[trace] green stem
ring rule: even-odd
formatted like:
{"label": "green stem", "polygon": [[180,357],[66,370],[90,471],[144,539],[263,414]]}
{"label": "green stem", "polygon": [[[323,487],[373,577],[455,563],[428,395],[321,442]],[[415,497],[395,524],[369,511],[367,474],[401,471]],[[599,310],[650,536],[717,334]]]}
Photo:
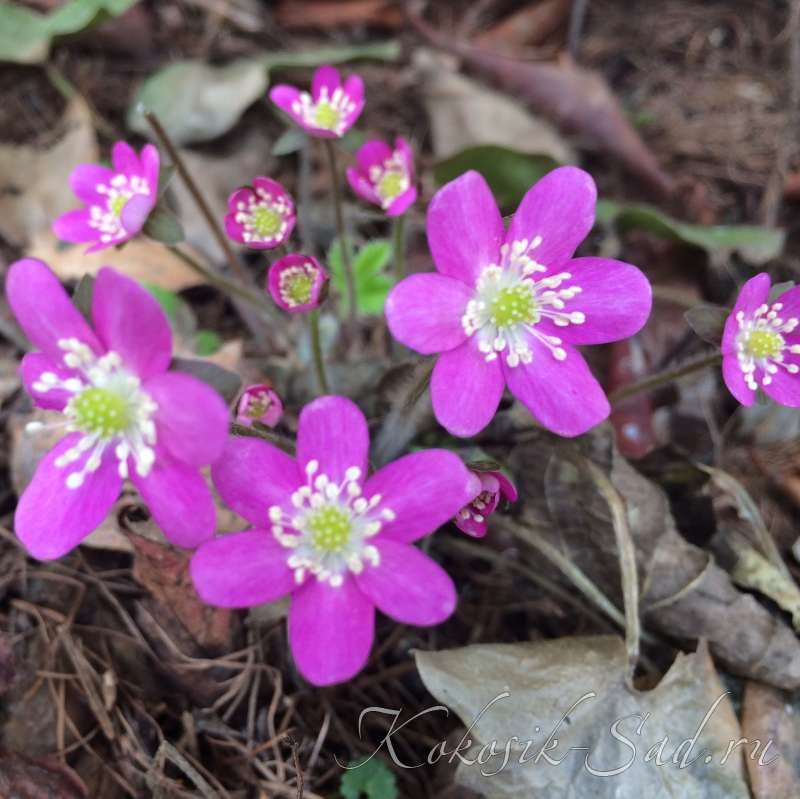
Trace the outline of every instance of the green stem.
{"label": "green stem", "polygon": [[395,218],[393,232],[394,266],[396,279],[399,283],[405,276],[405,224],[406,216],[403,214]]}
{"label": "green stem", "polygon": [[320,388],[323,394],[328,394],[330,390],[326,374],[320,339],[319,320],[319,312],[317,308],[309,312],[309,322],[312,351],[315,370]]}
{"label": "green stem", "polygon": [[649,376],[635,383],[625,386],[610,394],[608,400],[613,407],[633,396],[665,385],[685,376],[708,367],[719,365],[722,361],[722,354],[717,352],[682,366],[669,370],[665,370]]}
{"label": "green stem", "polygon": [[340,186],[334,145],[330,139],[323,139],[324,144],[327,154],[330,171],[332,187],[332,196],[334,207],[336,223],[346,284],[350,319],[355,321],[356,313],[356,285],[352,266],[349,240],[344,222],[343,201]]}

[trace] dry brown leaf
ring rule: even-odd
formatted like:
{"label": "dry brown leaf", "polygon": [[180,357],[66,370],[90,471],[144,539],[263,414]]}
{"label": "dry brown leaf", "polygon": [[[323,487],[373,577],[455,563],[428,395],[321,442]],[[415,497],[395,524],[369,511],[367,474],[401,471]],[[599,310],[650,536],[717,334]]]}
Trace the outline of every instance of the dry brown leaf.
{"label": "dry brown leaf", "polygon": [[0,796],[10,799],[51,799],[56,796],[60,799],[86,799],[88,791],[80,777],[71,769],[54,758],[35,759],[24,754],[10,752],[0,754]]}
{"label": "dry brown leaf", "polygon": [[83,162],[95,162],[99,161],[97,144],[88,107],[79,97],[70,101],[61,123],[65,132],[51,149],[41,149],[28,145],[0,145],[0,235],[16,247],[25,247],[37,233],[48,229],[58,216],[79,205],[70,188],[69,177],[75,166]]}
{"label": "dry brown leaf", "polygon": [[275,10],[275,21],[280,27],[289,29],[330,28],[358,25],[368,25],[391,29],[396,29],[402,25],[403,18],[398,8],[389,0],[283,0]]}
{"label": "dry brown leaf", "polygon": [[567,23],[573,0],[542,0],[534,4],[526,4],[487,30],[479,33],[474,37],[474,42],[480,46],[492,49],[509,50],[540,44]]}
{"label": "dry brown leaf", "polygon": [[[495,742],[495,757],[485,748],[483,761],[459,764],[456,781],[490,799],[515,799],[531,796],[553,799],[640,799],[644,796],[690,799],[749,799],[740,751],[735,750],[726,758],[727,748],[741,736],[737,719],[703,642],[695,654],[680,654],[657,687],[645,693],[628,687],[626,680],[627,662],[624,642],[614,636],[602,636],[529,643],[477,645],[459,649],[416,653],[417,666],[427,689],[440,701],[454,710],[468,728],[461,756],[474,762],[483,748]],[[590,768],[609,773],[602,777],[590,772]],[[510,753],[507,764],[502,768],[506,752]],[[550,765],[545,756],[561,763]]]}

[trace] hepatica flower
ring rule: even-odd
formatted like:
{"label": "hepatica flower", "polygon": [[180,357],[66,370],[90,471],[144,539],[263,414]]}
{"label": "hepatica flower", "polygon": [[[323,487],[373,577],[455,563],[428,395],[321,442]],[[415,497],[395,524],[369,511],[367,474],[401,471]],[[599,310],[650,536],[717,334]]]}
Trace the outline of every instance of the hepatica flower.
{"label": "hepatica flower", "polygon": [[70,179],[72,190],[85,207],[68,212],[57,219],[52,227],[55,233],[61,240],[77,243],[91,243],[87,253],[124,243],[139,233],[157,201],[160,158],[158,151],[152,144],[145,145],[139,156],[124,140],[112,146],[112,168],[91,164],[80,164],[72,173]]}
{"label": "hepatica flower", "polygon": [[800,322],[800,287],[792,288],[777,297],[774,302],[769,302],[770,278],[766,273],[761,273],[745,283],[740,292],[733,310],[726,322],[722,341],[723,375],[727,387],[738,401],[746,406],[752,405],[758,388],[780,405],[800,407],[800,333],[797,329]]}
{"label": "hepatica flower", "polygon": [[311,310],[319,305],[322,290],[329,276],[327,272],[315,258],[298,253],[292,253],[274,262],[269,269],[267,281],[267,288],[273,299],[279,307],[290,313],[303,312]]}
{"label": "hepatica flower", "polygon": [[454,522],[458,529],[470,536],[476,538],[481,538],[486,535],[488,528],[488,518],[496,509],[501,500],[508,502],[516,502],[518,495],[515,486],[500,470],[485,470],[471,469],[480,481],[480,493],[455,516]]}
{"label": "hepatica flower", "polygon": [[239,400],[236,419],[239,424],[250,427],[256,422],[272,428],[277,425],[283,413],[283,405],[279,396],[269,385],[258,384],[249,387],[243,392]]}
{"label": "hepatica flower", "polygon": [[436,530],[479,492],[477,480],[453,453],[438,449],[407,455],[368,477],[368,428],[363,414],[349,399],[327,395],[306,406],[300,413],[296,459],[261,439],[243,437],[231,438],[222,457],[211,470],[215,484],[225,502],[254,526],[252,530],[223,536],[198,548],[191,562],[192,577],[202,600],[213,605],[235,608],[256,606],[292,594],[288,620],[289,643],[300,672],[311,682],[322,686],[347,680],[364,667],[373,642],[375,607],[402,623],[426,626],[440,623],[452,613],[457,599],[453,583],[441,567],[412,545],[414,541]]}
{"label": "hepatica flower", "polygon": [[572,258],[574,251],[593,227],[596,191],[591,175],[575,167],[562,167],[549,173],[526,193],[507,231],[491,191],[481,175],[470,171],[443,187],[432,200],[428,210],[427,229],[429,245],[438,274],[415,274],[401,281],[387,297],[386,314],[391,333],[402,343],[423,354],[441,353],[432,373],[431,389],[434,412],[439,422],[455,436],[471,436],[483,429],[493,417],[506,385],[544,427],[563,436],[579,436],[609,415],[609,402],[575,345],[604,343],[631,336],[643,326],[651,309],[650,283],[635,266],[605,258]]}
{"label": "hepatica flower", "polygon": [[313,136],[321,138],[340,138],[350,129],[359,117],[364,106],[364,91],[362,79],[357,75],[350,75],[342,85],[338,69],[328,65],[318,67],[312,79],[311,93],[302,91],[292,86],[281,84],[274,87],[270,92],[270,99],[294,120],[300,127]]}
{"label": "hepatica flower", "polygon": [[168,371],[172,355],[170,327],[156,300],[133,281],[106,267],[97,274],[92,299],[90,327],[44,262],[26,258],[11,265],[5,285],[9,304],[26,334],[38,351],[25,355],[19,370],[25,387],[39,407],[60,412],[63,418],[53,426],[62,428],[65,436],[42,460],[18,503],[15,519],[16,533],[32,557],[45,560],[63,556],[100,524],[118,498],[124,478],[131,478],[165,535],[178,546],[193,547],[213,536],[216,521],[213,497],[199,469],[219,457],[226,439],[228,415],[225,403],[214,390],[189,375]]}
{"label": "hepatica flower", "polygon": [[347,169],[347,177],[352,189],[359,197],[382,208],[388,216],[397,216],[405,212],[409,206],[416,201],[417,191],[414,180],[413,155],[411,148],[405,139],[398,136],[395,140],[394,151],[385,142],[377,140],[367,142],[359,148],[356,154],[357,165]]}
{"label": "hepatica flower", "polygon": [[281,184],[267,177],[255,177],[251,186],[241,188],[232,193],[228,201],[229,213],[224,217],[226,232],[231,239],[253,249],[270,249],[280,246],[288,239],[294,227],[296,218],[293,200]]}

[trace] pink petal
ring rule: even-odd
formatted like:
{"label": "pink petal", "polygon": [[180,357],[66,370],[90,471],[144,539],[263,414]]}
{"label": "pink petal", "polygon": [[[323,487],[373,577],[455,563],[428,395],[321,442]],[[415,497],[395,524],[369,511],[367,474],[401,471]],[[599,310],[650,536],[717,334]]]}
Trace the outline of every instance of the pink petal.
{"label": "pink petal", "polygon": [[62,381],[71,378],[79,377],[78,373],[53,360],[43,353],[35,352],[26,354],[23,358],[18,371],[28,394],[34,399],[37,406],[45,409],[62,410],[66,404],[73,395],[62,389],[52,389],[42,392],[35,390],[32,385],[38,382],[43,372],[51,372],[56,374]]}
{"label": "pink petal", "polygon": [[57,218],[52,225],[53,232],[60,240],[72,243],[82,243],[99,241],[100,234],[98,230],[89,225],[90,213],[88,209],[80,208],[66,213]]}
{"label": "pink petal", "polygon": [[141,230],[154,206],[154,198],[143,194],[136,194],[127,201],[121,211],[120,220],[122,225],[129,234],[136,234]]}
{"label": "pink petal", "polygon": [[144,383],[144,390],[159,405],[156,417],[158,441],[163,444],[173,457],[189,465],[198,467],[212,463],[220,457],[228,437],[229,414],[227,405],[218,393],[208,385],[189,375],[175,372],[166,372]]}
{"label": "pink petal", "polygon": [[350,125],[357,118],[364,106],[364,86],[362,78],[358,75],[352,74],[344,81],[343,89],[356,106],[356,109],[347,117],[351,120]]}
{"label": "pink petal", "polygon": [[532,243],[539,235],[543,240],[530,254],[535,261],[549,267],[551,271],[559,269],[573,254],[579,244],[586,238],[594,223],[596,199],[596,189],[593,179],[587,172],[573,166],[565,166],[553,170],[536,183],[526,194],[513,218],[505,239],[509,243],[525,239]]}
{"label": "pink petal", "polygon": [[485,537],[488,531],[488,523],[486,519],[478,523],[472,516],[466,519],[456,516],[454,522],[457,528],[462,532],[476,539]]}
{"label": "pink petal", "polygon": [[482,268],[499,261],[504,232],[502,217],[489,187],[482,175],[474,171],[469,171],[443,187],[435,194],[428,207],[427,220],[427,232],[429,245],[437,270],[442,274],[462,281],[474,288]]}
{"label": "pink petal", "polygon": [[292,198],[283,185],[277,181],[268,177],[258,176],[253,179],[253,188],[260,189],[270,194],[273,200],[283,199],[287,203],[289,207],[293,209],[294,205]]}
{"label": "pink petal", "polygon": [[788,290],[776,298],[776,302],[783,304],[780,315],[785,321],[792,318],[800,318],[800,285]]}
{"label": "pink petal", "polygon": [[399,152],[407,168],[410,178],[413,183],[414,177],[414,153],[408,141],[402,137],[395,137],[394,147],[395,151]]}
{"label": "pink petal", "polygon": [[224,218],[224,224],[226,233],[233,241],[244,244],[244,227],[235,221],[235,213],[228,213]]}
{"label": "pink petal", "polygon": [[107,167],[95,164],[80,164],[72,172],[69,179],[71,188],[77,198],[88,205],[99,205],[105,208],[107,203],[107,197],[97,192],[97,185],[108,186],[115,172]]}
{"label": "pink petal", "polygon": [[581,311],[586,317],[585,323],[558,328],[555,334],[572,344],[600,344],[628,338],[638,332],[645,324],[650,314],[652,303],[652,291],[649,281],[637,267],[620,261],[602,258],[580,258],[567,262],[563,268],[574,277],[570,280],[564,281],[560,287],[580,286],[582,290],[576,297],[566,302],[565,312]]}
{"label": "pink petal", "polygon": [[517,501],[518,497],[518,493],[514,484],[501,472],[497,471],[492,474],[497,480],[499,484],[501,496],[508,502],[513,503]]}
{"label": "pink petal", "polygon": [[363,144],[356,153],[356,159],[359,169],[364,175],[368,176],[371,167],[377,165],[382,167],[385,161],[391,158],[393,153],[388,144],[381,140],[372,140]]}
{"label": "pink petal", "polygon": [[734,354],[736,350],[736,338],[740,330],[736,316],[740,311],[747,317],[752,316],[756,309],[767,302],[771,284],[770,278],[767,273],[760,273],[746,282],[741,288],[734,306],[726,321],[721,346],[722,354]]}
{"label": "pink petal", "polygon": [[297,114],[292,107],[295,102],[299,99],[301,92],[295,87],[283,84],[280,84],[273,87],[270,91],[269,96],[272,102],[291,117],[299,124],[305,128],[306,126],[301,115]]}
{"label": "pink petal", "polygon": [[68,474],[79,469],[90,455],[89,451],[81,460],[62,468],[56,467],[53,461],[81,439],[82,433],[72,433],[60,441],[39,464],[32,480],[21,496],[15,514],[15,531],[28,553],[39,560],[52,560],[62,557],[76,546],[105,519],[120,494],[122,482],[117,470],[117,461],[111,450],[107,450],[98,470],[87,475],[83,485],[75,489],[67,488],[65,481]]}
{"label": "pink petal", "polygon": [[745,379],[736,354],[723,355],[722,367],[723,379],[728,389],[738,402],[747,407],[752,406],[755,400],[756,392],[747,386]]}
{"label": "pink petal", "polygon": [[324,474],[335,483],[343,483],[347,469],[357,466],[362,476],[366,475],[368,462],[369,436],[366,420],[360,409],[349,399],[338,396],[323,396],[303,407],[299,417],[297,441],[297,463],[302,471],[312,459],[319,463],[318,474]]}
{"label": "pink petal", "polygon": [[562,345],[567,354],[565,361],[559,361],[554,358],[550,350],[531,335],[528,340],[533,356],[532,363],[510,368],[503,359],[503,370],[510,392],[526,406],[537,421],[545,428],[565,437],[574,437],[587,431],[608,417],[610,408],[606,395],[579,352],[567,344]]}
{"label": "pink petal", "polygon": [[458,347],[468,339],[461,320],[467,305],[474,293],[473,289],[460,281],[434,273],[413,274],[398,283],[388,295],[385,305],[387,323],[394,338],[406,346],[423,354],[447,351]]}
{"label": "pink petal", "polygon": [[147,144],[142,148],[140,159],[142,166],[143,174],[149,185],[154,205],[159,192],[160,156],[158,149],[153,144]]}
{"label": "pink petal", "polygon": [[441,623],[453,614],[457,600],[456,590],[450,577],[437,563],[413,546],[382,538],[374,543],[380,554],[380,564],[376,567],[367,566],[363,572],[355,578],[359,587],[381,612],[400,622],[420,626],[429,626]]}
{"label": "pink petal", "polygon": [[82,315],[74,305],[54,274],[44,262],[35,259],[27,258],[13,263],[9,269],[5,285],[8,302],[22,329],[33,344],[57,363],[62,363],[64,352],[58,345],[58,340],[76,338],[86,344],[96,353],[102,353],[104,349]]}
{"label": "pink petal", "polygon": [[348,167],[346,171],[346,176],[349,184],[356,195],[370,203],[380,205],[381,201],[373,185],[367,177],[357,169],[353,167]]}
{"label": "pink petal", "polygon": [[[790,374],[785,368],[779,367],[777,372],[773,375],[770,383],[762,386],[764,393],[778,404],[788,407],[800,407],[800,374]],[[788,355],[785,359],[785,363],[800,364],[800,359],[794,355]]]}
{"label": "pink petal", "polygon": [[417,199],[417,190],[415,186],[412,186],[397,197],[386,210],[387,217],[395,217],[403,214]]}
{"label": "pink petal", "polygon": [[137,473],[133,461],[129,459],[130,478],[139,491],[154,520],[169,541],[179,547],[192,549],[213,538],[216,528],[216,509],[211,491],[199,470],[175,460],[158,444],[156,451],[156,462],[147,476],[143,477]]}
{"label": "pink petal", "polygon": [[126,367],[134,371],[144,380],[166,371],[172,358],[172,336],[167,318],[155,298],[133,280],[108,267],[103,267],[96,277],[92,300],[92,317],[99,336],[108,349],[119,353]]}
{"label": "pink petal", "polygon": [[349,680],[366,665],[374,638],[374,605],[360,590],[352,578],[347,578],[341,587],[332,587],[327,583],[311,579],[293,593],[288,620],[289,643],[298,669],[309,682],[319,686],[335,684]]}
{"label": "pink petal", "polygon": [[312,78],[311,93],[312,99],[316,102],[322,92],[323,87],[327,90],[330,97],[336,89],[340,87],[341,83],[338,69],[330,65],[321,65],[315,72]]}
{"label": "pink petal", "polygon": [[114,144],[112,148],[112,163],[115,171],[129,176],[144,176],[144,172],[138,156],[133,148],[126,141],[119,141]]}
{"label": "pink petal", "polygon": [[306,482],[297,465],[296,461],[284,452],[266,441],[249,437],[230,437],[227,442],[220,457],[212,467],[212,479],[217,490],[225,503],[255,526],[264,526],[268,524],[268,510],[273,505],[290,506],[290,495]]}
{"label": "pink petal", "polygon": [[379,508],[389,508],[395,513],[395,520],[383,523],[378,540],[388,538],[403,543],[410,543],[434,531],[453,517],[457,511],[473,500],[480,491],[480,481],[453,452],[432,449],[407,455],[382,468],[367,480],[363,489],[363,495],[369,498],[379,493],[382,498]]}
{"label": "pink petal", "polygon": [[278,600],[295,589],[294,572],[286,566],[287,550],[279,544],[267,530],[252,530],[244,532],[229,534],[202,544],[192,557],[190,569],[193,582],[200,597],[205,603],[219,607],[236,608],[251,607]]}
{"label": "pink petal", "polygon": [[473,436],[485,428],[495,415],[505,386],[505,382],[500,364],[500,358],[487,362],[484,355],[477,350],[474,340],[470,340],[455,349],[442,353],[436,363],[431,380],[431,397],[436,420],[452,435],[463,437]]}

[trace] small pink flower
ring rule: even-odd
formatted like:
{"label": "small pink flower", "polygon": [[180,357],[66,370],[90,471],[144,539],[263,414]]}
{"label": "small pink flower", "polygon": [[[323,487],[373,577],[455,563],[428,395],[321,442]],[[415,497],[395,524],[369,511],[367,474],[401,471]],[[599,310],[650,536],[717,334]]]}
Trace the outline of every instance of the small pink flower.
{"label": "small pink flower", "polygon": [[11,265],[6,280],[6,297],[17,319],[37,351],[25,355],[19,368],[22,381],[38,407],[60,412],[64,418],[54,426],[64,429],[65,435],[39,464],[32,480],[20,498],[15,515],[15,531],[30,555],[41,560],[57,559],[71,550],[102,522],[118,498],[126,477],[134,483],[164,534],[177,546],[191,548],[212,537],[217,524],[213,496],[199,469],[219,457],[228,435],[228,408],[216,391],[188,374],[169,371],[172,354],[172,337],[167,319],[154,297],[130,279],[105,266],[97,275],[92,293],[91,326],[76,308],[48,266],[39,260],[25,259]]}
{"label": "small pink flower", "polygon": [[367,142],[359,148],[356,154],[357,166],[347,168],[347,177],[352,189],[359,197],[382,208],[388,216],[397,216],[404,213],[417,197],[414,174],[413,153],[407,141],[397,136],[393,150],[383,141],[376,140]]}
{"label": "small pink flower", "polygon": [[267,284],[268,291],[278,306],[289,313],[297,313],[312,310],[319,305],[322,289],[329,277],[325,269],[312,257],[297,253],[292,253],[274,262],[269,269]]}
{"label": "small pink flower", "polygon": [[760,387],[768,397],[779,404],[790,407],[800,407],[800,331],[796,331],[800,323],[800,287],[791,288],[770,302],[768,298],[771,284],[769,274],[761,273],[745,283],[739,294],[735,305],[726,322],[721,347],[723,358],[723,376],[728,389],[742,405],[751,406]]}
{"label": "small pink flower", "polygon": [[157,201],[160,160],[158,150],[151,144],[145,145],[140,156],[123,140],[113,145],[112,156],[113,168],[91,164],[82,164],[75,168],[70,177],[71,189],[86,207],[65,213],[52,224],[56,236],[65,241],[77,243],[93,243],[86,252],[92,252],[124,243],[140,232]]}
{"label": "small pink flower", "polygon": [[244,391],[239,401],[237,411],[237,422],[245,426],[252,426],[255,421],[272,428],[277,425],[283,414],[283,405],[279,396],[270,386],[263,384],[257,384],[249,387]]}
{"label": "small pink flower", "polygon": [[452,580],[439,565],[411,544],[436,530],[479,492],[479,482],[455,454],[441,449],[411,453],[367,477],[369,436],[366,419],[355,404],[344,397],[324,396],[307,405],[300,414],[295,459],[264,440],[246,437],[230,437],[224,454],[211,470],[214,483],[225,502],[254,526],[252,530],[225,535],[200,547],[191,560],[191,575],[200,596],[207,604],[232,608],[250,607],[274,601],[291,594],[288,622],[289,643],[299,670],[312,684],[327,685],[348,680],[364,667],[373,644],[375,607],[402,623],[424,626],[439,624],[452,614],[457,600]]}
{"label": "small pink flower", "polygon": [[243,187],[232,193],[228,201],[229,212],[225,217],[226,232],[231,239],[253,249],[271,249],[279,246],[288,240],[294,227],[296,219],[293,199],[279,182],[266,177],[259,177],[254,178],[252,187]]}
{"label": "small pink flower", "polygon": [[501,498],[510,503],[516,501],[518,496],[515,486],[500,470],[481,470],[470,467],[480,480],[481,490],[477,497],[459,511],[454,520],[456,526],[464,533],[475,538],[481,538],[486,535],[488,527],[488,517],[496,510]]}
{"label": "small pink flower", "polygon": [[275,86],[270,92],[270,99],[286,113],[302,128],[313,136],[323,138],[341,138],[353,125],[359,117],[364,106],[364,91],[362,79],[357,75],[350,75],[342,86],[338,70],[334,67],[325,65],[318,68],[313,77],[311,93],[301,91],[295,87],[283,84]]}
{"label": "small pink flower", "polygon": [[471,170],[445,186],[433,197],[427,212],[427,238],[438,274],[415,274],[399,282],[388,296],[385,307],[389,327],[396,340],[423,354],[440,353],[432,374],[431,395],[436,419],[453,435],[465,437],[478,433],[492,420],[506,386],[544,427],[563,436],[580,435],[606,418],[610,410],[606,396],[575,345],[607,343],[634,335],[644,324],[651,310],[651,289],[648,280],[635,266],[605,258],[572,258],[576,248],[592,229],[597,191],[590,175],[576,167],[563,167],[550,172],[527,192],[506,231],[499,209],[483,176]]}

